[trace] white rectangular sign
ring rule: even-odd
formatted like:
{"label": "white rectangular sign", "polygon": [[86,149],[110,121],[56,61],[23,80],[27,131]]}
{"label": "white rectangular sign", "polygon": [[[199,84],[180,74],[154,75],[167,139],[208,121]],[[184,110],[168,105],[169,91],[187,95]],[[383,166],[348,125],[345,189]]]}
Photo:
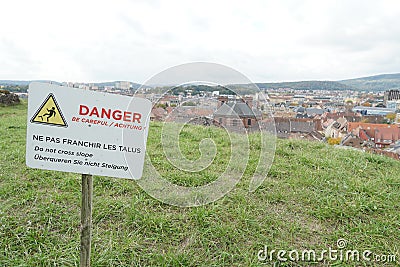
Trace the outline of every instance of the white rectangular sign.
{"label": "white rectangular sign", "polygon": [[29,89],[26,152],[26,163],[29,167],[52,170],[124,178],[139,179],[142,175],[150,114],[152,105],[150,101],[145,99],[97,92],[43,83],[30,83]]}

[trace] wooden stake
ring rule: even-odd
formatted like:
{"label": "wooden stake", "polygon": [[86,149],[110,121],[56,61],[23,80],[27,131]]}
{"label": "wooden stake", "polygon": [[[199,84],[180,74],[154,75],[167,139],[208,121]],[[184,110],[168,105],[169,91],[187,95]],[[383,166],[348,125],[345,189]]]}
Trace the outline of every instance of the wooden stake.
{"label": "wooden stake", "polygon": [[80,267],[90,267],[91,238],[92,226],[92,202],[93,184],[92,175],[82,174],[82,196],[81,219],[81,235],[80,258]]}

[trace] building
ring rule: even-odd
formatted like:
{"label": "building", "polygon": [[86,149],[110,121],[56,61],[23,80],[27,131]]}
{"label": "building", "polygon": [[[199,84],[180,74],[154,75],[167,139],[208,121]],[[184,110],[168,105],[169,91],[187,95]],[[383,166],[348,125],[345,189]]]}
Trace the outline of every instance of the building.
{"label": "building", "polygon": [[120,81],[115,83],[115,88],[125,90],[129,90],[131,86],[131,83],[128,81]]}
{"label": "building", "polygon": [[400,110],[400,100],[391,100],[386,102],[386,107],[389,108],[393,109]]}
{"label": "building", "polygon": [[384,102],[386,106],[387,101],[398,100],[400,100],[400,91],[398,90],[388,90],[390,91],[385,91],[384,96]]}
{"label": "building", "polygon": [[395,144],[397,142],[396,141],[400,140],[400,128],[396,127],[398,128],[381,128],[375,129],[374,133],[374,137],[375,147],[378,148],[385,148]]}
{"label": "building", "polygon": [[360,138],[359,137],[354,135],[350,133],[350,134],[347,135],[342,139],[340,144],[344,146],[348,146],[357,148],[361,148],[364,144],[364,141]]}
{"label": "building", "polygon": [[253,107],[253,97],[246,97],[239,99],[232,100],[225,96],[219,96],[218,99],[218,108],[214,114],[214,120],[218,121],[219,125],[225,126],[229,128],[235,128],[239,129],[244,126],[246,128],[258,128],[258,121],[262,119],[261,112]]}
{"label": "building", "polygon": [[362,123],[356,123],[348,122],[348,132],[358,137],[365,142],[368,143],[377,148],[385,148],[395,144],[400,138],[400,128],[396,125],[384,124]]}
{"label": "building", "polygon": [[385,124],[367,123],[363,122],[348,122],[348,133],[357,131],[357,129],[362,129],[369,130],[379,128],[398,128],[398,126],[397,125]]}
{"label": "building", "polygon": [[179,98],[179,97],[171,95],[165,95],[160,99],[158,100],[158,104],[163,104],[170,107],[173,106],[179,106],[180,103]]}
{"label": "building", "polygon": [[320,120],[313,119],[309,118],[295,118],[279,117],[275,117],[275,124],[277,137],[282,138],[288,138],[294,134],[306,135],[313,132],[317,132],[318,128],[320,128]]}
{"label": "building", "polygon": [[357,106],[353,108],[353,112],[358,112],[362,114],[363,115],[376,115],[385,116],[388,114],[395,113],[396,111],[396,109],[390,108],[372,107],[361,106]]}
{"label": "building", "polygon": [[328,120],[323,124],[324,128],[324,132],[326,137],[336,138],[340,138],[346,135],[347,131],[347,126],[348,122],[346,118],[342,117],[340,117],[336,120],[330,119]]}

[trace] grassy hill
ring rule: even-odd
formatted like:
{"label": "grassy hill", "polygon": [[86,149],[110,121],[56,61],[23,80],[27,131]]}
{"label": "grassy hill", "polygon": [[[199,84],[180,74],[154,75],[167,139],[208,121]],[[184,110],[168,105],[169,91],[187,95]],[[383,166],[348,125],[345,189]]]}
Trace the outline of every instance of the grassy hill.
{"label": "grassy hill", "polygon": [[[400,162],[387,158],[355,151],[334,149],[324,144],[302,141],[278,140],[275,159],[267,178],[258,190],[253,193],[248,192],[249,179],[257,159],[257,135],[251,135],[252,156],[244,178],[233,191],[215,203],[195,208],[181,208],[165,205],[147,195],[134,181],[104,177],[94,177],[92,266],[266,266],[256,258],[258,253],[265,245],[271,250],[335,249],[337,239],[342,238],[347,241],[346,249],[369,250],[376,254],[396,254],[397,263],[387,263],[383,266],[398,266],[400,255]],[[26,102],[19,106],[0,108],[0,202],[0,266],[79,266],[80,188],[81,177],[77,174],[32,169],[25,167]],[[195,174],[186,173],[184,178],[181,173],[170,174],[172,167],[162,155],[158,135],[161,128],[159,124],[153,124],[149,134],[148,149],[156,167],[178,183],[194,185],[198,182]],[[182,135],[184,154],[197,149],[197,132],[204,136],[211,135],[215,137],[222,154],[229,153],[229,147],[224,142],[224,133],[216,129],[206,130],[192,126]],[[367,262],[327,262],[317,262],[315,266],[335,265],[339,266],[372,265]],[[219,174],[220,161],[216,161],[217,166],[211,165],[209,171],[210,178],[204,178],[203,182]],[[291,266],[287,263],[280,266]]]}
{"label": "grassy hill", "polygon": [[374,91],[379,90],[381,91],[393,89],[400,89],[400,73],[396,73],[398,74],[385,74],[365,77],[340,81],[340,83],[344,84],[351,87],[361,90],[365,90]]}
{"label": "grassy hill", "polygon": [[355,88],[350,85],[349,85],[334,81],[299,81],[297,82],[291,82],[269,83],[257,83],[257,85],[260,89],[264,89],[268,90],[269,89],[290,88],[296,90],[355,90],[358,88]]}
{"label": "grassy hill", "polygon": [[291,88],[297,90],[358,90],[379,91],[383,91],[393,89],[400,89],[400,74],[399,73],[395,74],[385,74],[351,79],[336,81],[304,81],[292,82],[270,83],[257,83],[258,87],[262,89],[268,89],[287,88]]}
{"label": "grassy hill", "polygon": [[262,89],[291,88],[295,90],[358,90],[379,91],[383,91],[393,89],[400,89],[400,72],[395,74],[384,74],[365,77],[344,80],[336,81],[305,81],[291,82],[269,83],[257,83],[257,86]]}
{"label": "grassy hill", "polygon": [[[285,82],[265,83],[261,82],[255,84],[261,89],[269,90],[267,89],[290,88],[296,90],[357,90],[380,91],[395,89],[400,89],[400,73],[394,74],[384,74],[358,78],[335,81],[307,81]],[[0,85],[4,85],[7,90],[14,92],[26,92],[28,86],[31,81],[5,80],[0,80]],[[226,95],[231,93],[222,88],[201,85],[195,86],[193,85],[188,87],[180,87],[173,92],[177,93],[190,89],[195,94],[201,91],[212,91],[219,90]],[[230,85],[242,94],[253,94],[255,89],[253,86],[243,84],[239,85]],[[116,80],[111,82],[104,82],[95,83],[93,84],[101,87],[108,86],[115,86]],[[138,89],[141,85],[131,81],[131,86],[134,90]],[[154,92],[161,92],[163,90],[159,88],[153,88]],[[58,82],[52,81],[52,83],[61,84]],[[49,81],[41,81],[45,83]]]}

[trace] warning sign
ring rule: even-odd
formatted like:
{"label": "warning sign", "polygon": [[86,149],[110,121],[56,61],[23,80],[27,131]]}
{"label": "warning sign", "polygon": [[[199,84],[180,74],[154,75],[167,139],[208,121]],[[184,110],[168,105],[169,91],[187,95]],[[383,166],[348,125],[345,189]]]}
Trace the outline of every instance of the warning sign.
{"label": "warning sign", "polygon": [[53,94],[51,92],[38,109],[33,117],[32,116],[31,122],[33,123],[37,123],[55,126],[64,127],[68,127],[68,126],[59,106],[58,105],[56,100]]}
{"label": "warning sign", "polygon": [[26,154],[26,163],[29,167],[52,170],[124,178],[139,179],[142,175],[146,146],[147,135],[150,121],[151,102],[146,99],[91,91],[43,83],[34,82],[29,85]]}

